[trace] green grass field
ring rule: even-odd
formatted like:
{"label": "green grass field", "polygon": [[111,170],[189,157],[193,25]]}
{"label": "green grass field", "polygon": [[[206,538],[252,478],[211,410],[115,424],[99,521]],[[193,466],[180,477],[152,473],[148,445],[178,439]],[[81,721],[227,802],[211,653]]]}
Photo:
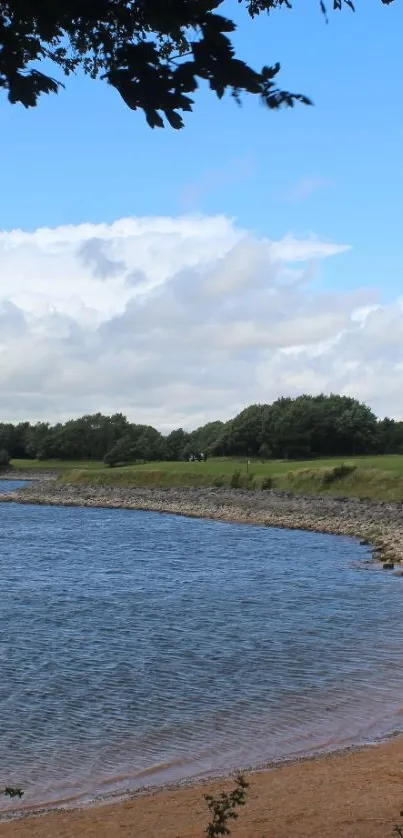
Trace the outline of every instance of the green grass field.
{"label": "green grass field", "polygon": [[[403,455],[383,455],[351,458],[337,458],[314,460],[288,461],[280,460],[270,460],[263,462],[259,460],[250,460],[249,471],[258,477],[279,475],[298,470],[332,468],[342,462],[372,469],[374,468],[385,471],[393,471],[403,476]],[[150,470],[200,473],[207,474],[214,476],[220,474],[232,474],[236,469],[247,472],[247,462],[245,458],[211,458],[205,463],[169,462],[148,463],[141,465],[123,467],[120,471],[131,470]]]}
{"label": "green grass field", "polygon": [[[82,470],[88,469],[117,474],[138,471],[145,471],[172,472],[199,475],[230,475],[238,469],[246,473],[247,465],[245,458],[210,458],[207,463],[171,462],[157,462],[133,465],[110,469],[99,461],[61,461],[51,460],[47,461],[29,460],[12,460],[12,466],[21,471],[39,470],[44,471],[55,470],[60,471],[77,469]],[[249,471],[258,477],[281,475],[296,470],[332,468],[342,462],[356,465],[360,467],[385,471],[391,471],[403,476],[403,455],[379,455],[350,458],[337,458],[314,460],[288,461],[280,460],[269,460],[264,462],[257,460],[250,461]]]}
{"label": "green grass field", "polygon": [[[60,472],[60,480],[67,483],[118,486],[218,486],[228,487],[234,485],[234,472],[240,472],[237,487],[260,490],[265,478],[272,478],[274,488],[291,491],[298,494],[328,494],[387,500],[403,500],[403,455],[390,455],[299,461],[251,461],[248,467],[245,458],[212,458],[205,463],[173,462],[148,463],[115,468],[111,469],[96,461],[81,461],[80,462],[16,460],[11,463],[17,472],[53,470]],[[334,472],[342,463],[350,467],[341,474]]]}

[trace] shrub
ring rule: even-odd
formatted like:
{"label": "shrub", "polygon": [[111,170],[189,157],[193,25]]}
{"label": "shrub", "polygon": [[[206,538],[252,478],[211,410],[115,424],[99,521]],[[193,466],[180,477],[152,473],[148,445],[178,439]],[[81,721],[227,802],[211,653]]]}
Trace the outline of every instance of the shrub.
{"label": "shrub", "polygon": [[245,475],[243,479],[242,484],[245,488],[251,491],[255,490],[257,486],[256,482],[255,477],[252,473]]}
{"label": "shrub", "polygon": [[246,791],[249,785],[242,774],[239,774],[236,779],[236,785],[231,793],[223,792],[217,798],[210,795],[204,796],[211,814],[211,819],[205,831],[206,838],[218,838],[218,836],[229,835],[230,831],[228,824],[229,821],[238,818],[237,807],[245,805],[246,797]]}
{"label": "shrub", "polygon": [[230,487],[233,489],[241,489],[252,490],[256,489],[256,485],[255,476],[251,473],[243,473],[239,470],[237,470],[231,475],[230,482]]}
{"label": "shrub", "polygon": [[261,482],[261,490],[265,491],[266,490],[270,490],[273,488],[274,482],[272,477],[268,476],[264,478],[263,478]]}
{"label": "shrub", "polygon": [[212,485],[215,487],[220,488],[224,486],[225,484],[225,479],[224,475],[216,475],[212,481]]}
{"label": "shrub", "polygon": [[348,476],[356,471],[357,465],[350,465],[343,463],[338,466],[336,466],[332,469],[324,473],[322,479],[322,483],[324,486],[328,486],[335,482]]}
{"label": "shrub", "polygon": [[240,471],[241,470],[237,470],[235,471],[234,471],[231,477],[230,483],[230,487],[233,489],[238,489],[242,487],[242,475]]}

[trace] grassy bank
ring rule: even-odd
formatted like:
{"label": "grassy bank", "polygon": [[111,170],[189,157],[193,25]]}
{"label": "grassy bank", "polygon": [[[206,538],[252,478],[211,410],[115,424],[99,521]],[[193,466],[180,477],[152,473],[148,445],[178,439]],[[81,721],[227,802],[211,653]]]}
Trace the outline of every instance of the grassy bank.
{"label": "grassy bank", "polygon": [[395,472],[347,464],[340,464],[335,466],[290,470],[286,472],[263,476],[235,470],[231,473],[218,473],[214,475],[202,471],[164,470],[131,468],[107,470],[73,470],[63,472],[59,479],[68,484],[103,486],[168,487],[208,487],[242,489],[260,491],[272,488],[292,492],[296,494],[344,496],[378,500],[403,501],[403,476]]}
{"label": "grassy bank", "polygon": [[344,465],[330,469],[312,469],[290,472],[275,479],[275,484],[277,488],[290,491],[296,494],[312,495],[328,495],[387,501],[403,501],[403,475],[392,471],[384,471],[380,469],[342,464]]}
{"label": "grassy bank", "polygon": [[348,458],[341,461],[329,459],[310,461],[253,461],[248,465],[245,459],[215,458],[203,463],[173,462],[149,463],[111,469],[96,461],[83,461],[79,462],[18,460],[12,464],[16,472],[59,471],[59,480],[66,483],[97,486],[194,487],[240,488],[258,491],[273,488],[289,491],[298,494],[323,494],[397,501],[403,500],[403,455]]}

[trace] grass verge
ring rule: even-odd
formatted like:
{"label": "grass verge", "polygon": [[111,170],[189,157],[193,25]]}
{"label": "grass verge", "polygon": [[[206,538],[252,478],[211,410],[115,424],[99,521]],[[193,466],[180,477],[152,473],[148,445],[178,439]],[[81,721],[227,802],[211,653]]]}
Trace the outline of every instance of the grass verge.
{"label": "grass verge", "polygon": [[238,468],[229,473],[212,473],[206,470],[171,470],[131,468],[90,470],[84,469],[74,469],[62,472],[59,477],[60,481],[68,484],[119,487],[207,487],[245,489],[260,491],[273,488],[298,494],[340,496],[389,501],[403,501],[403,476],[392,471],[357,466],[350,462],[335,465],[330,468],[319,467],[315,468],[289,470],[288,472],[275,474],[271,477],[242,472]]}
{"label": "grass verge", "polygon": [[278,477],[275,481],[277,488],[290,491],[296,494],[341,496],[382,501],[403,501],[403,476],[397,473],[384,471],[374,468],[346,467],[337,466],[332,469],[307,469],[288,473]]}
{"label": "grass verge", "polygon": [[215,487],[260,490],[273,488],[292,492],[297,494],[346,496],[389,501],[403,501],[403,455],[381,455],[364,457],[346,458],[343,463],[336,459],[328,459],[309,461],[253,461],[248,465],[245,459],[227,458],[212,458],[205,463],[169,462],[139,464],[112,469],[106,467],[99,461],[56,461],[16,460],[12,462],[16,475],[20,472],[58,471],[60,481],[72,484],[101,486],[146,487]]}
{"label": "grass verge", "polygon": [[235,471],[231,473],[223,474],[191,470],[187,471],[176,470],[144,469],[125,467],[123,468],[95,470],[77,469],[62,472],[59,476],[59,482],[80,485],[133,487],[183,487],[250,488],[260,488],[252,475]]}

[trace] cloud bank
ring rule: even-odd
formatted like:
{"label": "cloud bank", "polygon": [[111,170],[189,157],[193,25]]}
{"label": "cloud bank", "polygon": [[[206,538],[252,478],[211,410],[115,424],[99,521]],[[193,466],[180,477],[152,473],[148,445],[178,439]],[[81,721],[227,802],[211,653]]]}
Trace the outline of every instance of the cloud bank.
{"label": "cloud bank", "polygon": [[0,233],[0,420],[9,421],[48,419],[54,421],[89,412],[124,412],[134,421],[151,423],[165,431],[180,425],[190,428],[215,418],[228,418],[248,403],[270,401],[282,394],[336,392],[353,394],[371,404],[381,415],[403,416],[403,307],[400,301],[381,307],[360,288],[354,293],[320,293],[315,285],[315,265],[348,249],[346,245],[289,236],[277,241],[257,237],[226,217],[187,216],[178,218],[128,218],[109,224],[70,226],[26,232],[18,230]]}

